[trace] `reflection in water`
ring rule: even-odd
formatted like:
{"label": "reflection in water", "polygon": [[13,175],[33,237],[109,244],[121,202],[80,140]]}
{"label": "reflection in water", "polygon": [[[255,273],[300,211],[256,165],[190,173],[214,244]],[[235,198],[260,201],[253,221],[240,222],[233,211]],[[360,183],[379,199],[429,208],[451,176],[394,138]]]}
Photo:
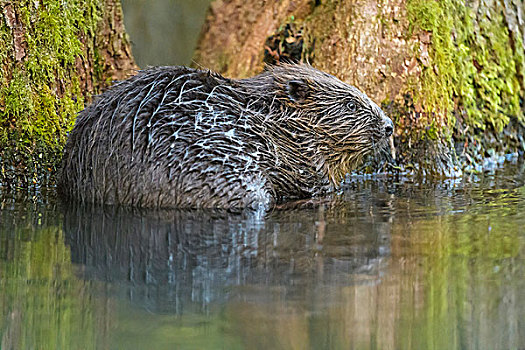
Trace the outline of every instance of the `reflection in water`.
{"label": "reflection in water", "polygon": [[98,306],[99,302],[86,295],[89,291],[89,283],[76,278],[73,274],[69,248],[65,245],[60,216],[53,206],[47,207],[38,205],[29,207],[10,206],[0,209],[0,335],[0,349],[77,349],[81,343],[84,349],[98,349],[105,334],[98,332],[94,310],[105,311]]}
{"label": "reflection in water", "polygon": [[[83,265],[83,274],[85,278],[124,284],[123,288],[146,288],[146,295],[133,295],[157,311],[182,313],[184,305],[206,309],[211,302],[226,301],[231,295],[230,287],[239,285],[289,288],[293,294],[303,294],[310,284],[334,286],[373,281],[378,278],[381,259],[388,250],[388,225],[355,218],[345,219],[345,224],[352,228],[344,230],[335,226],[327,232],[326,227],[326,216],[334,219],[335,213],[326,213],[321,209],[302,211],[274,212],[265,220],[257,217],[255,213],[234,214],[225,212],[197,211],[154,211],[150,212],[117,208],[93,208],[77,207],[66,212],[64,228],[67,235],[67,244],[71,246],[73,263]],[[173,300],[175,304],[158,299],[158,292]]]}
{"label": "reflection in water", "polygon": [[262,218],[252,213],[237,214],[207,211],[143,211],[119,208],[67,207],[61,212],[51,204],[22,205],[17,202],[2,204],[0,236],[0,332],[2,349],[33,348],[129,348],[326,349],[525,349],[525,205],[524,166],[518,166],[505,173],[473,179],[415,183],[405,180],[351,178],[342,194],[332,204],[309,209],[275,211]]}

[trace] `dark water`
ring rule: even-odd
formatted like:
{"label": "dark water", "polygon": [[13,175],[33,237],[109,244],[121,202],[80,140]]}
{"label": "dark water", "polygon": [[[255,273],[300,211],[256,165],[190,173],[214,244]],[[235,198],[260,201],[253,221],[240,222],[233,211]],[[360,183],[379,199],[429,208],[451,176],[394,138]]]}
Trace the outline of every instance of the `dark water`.
{"label": "dark water", "polygon": [[122,0],[125,27],[132,43],[132,51],[138,65],[143,68],[149,65],[189,65],[191,60],[206,13],[210,0]]}
{"label": "dark water", "polygon": [[525,349],[525,165],[513,165],[494,174],[472,178],[417,183],[410,180],[352,178],[341,195],[329,204],[314,208],[276,211],[267,215],[190,211],[145,212],[111,208],[103,209],[58,205],[52,191],[33,197],[18,193],[17,199],[4,195],[0,212],[0,349]]}

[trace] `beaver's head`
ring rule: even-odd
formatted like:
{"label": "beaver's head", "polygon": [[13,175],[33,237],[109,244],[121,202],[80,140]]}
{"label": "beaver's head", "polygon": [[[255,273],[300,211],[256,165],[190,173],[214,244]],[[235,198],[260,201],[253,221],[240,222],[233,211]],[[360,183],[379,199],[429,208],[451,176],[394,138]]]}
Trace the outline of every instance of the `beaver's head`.
{"label": "beaver's head", "polygon": [[352,86],[341,81],[332,75],[319,71],[308,65],[285,64],[276,66],[270,69],[275,89],[279,99],[286,107],[288,119],[298,122],[304,132],[313,133],[312,146],[318,154],[332,183],[337,184],[343,179],[344,175],[356,167],[364,155],[375,150],[386,147],[389,137],[393,134],[394,124],[384,113],[368,96]]}

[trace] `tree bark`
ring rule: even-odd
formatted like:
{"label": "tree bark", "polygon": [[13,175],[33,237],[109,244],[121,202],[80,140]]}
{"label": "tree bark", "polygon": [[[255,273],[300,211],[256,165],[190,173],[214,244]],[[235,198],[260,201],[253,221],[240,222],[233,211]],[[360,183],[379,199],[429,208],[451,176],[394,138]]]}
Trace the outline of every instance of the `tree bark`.
{"label": "tree bark", "polygon": [[425,173],[449,173],[459,163],[467,169],[478,169],[485,152],[492,147],[496,154],[521,153],[525,150],[524,130],[525,70],[525,4],[519,0],[355,0],[351,1],[311,0],[264,2],[253,0],[216,0],[211,4],[195,55],[194,62],[232,77],[245,77],[261,72],[265,62],[276,62],[283,58],[310,62],[313,66],[333,74],[364,91],[375,101],[379,102],[396,123],[395,141],[399,159],[403,165],[416,164]]}
{"label": "tree bark", "polygon": [[136,68],[131,53],[129,41],[124,30],[120,0],[59,1],[2,0],[0,7],[0,163],[0,186],[27,186],[33,184],[42,185],[53,179],[53,175],[57,166],[68,131],[72,128],[76,115],[91,98],[93,94],[99,93],[115,80],[125,78],[132,74]]}

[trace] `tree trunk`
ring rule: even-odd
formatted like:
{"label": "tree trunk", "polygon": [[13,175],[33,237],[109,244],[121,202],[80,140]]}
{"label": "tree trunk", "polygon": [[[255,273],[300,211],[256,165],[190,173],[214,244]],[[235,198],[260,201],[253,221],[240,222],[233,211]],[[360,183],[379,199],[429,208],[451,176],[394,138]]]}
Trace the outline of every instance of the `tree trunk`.
{"label": "tree trunk", "polygon": [[0,186],[23,186],[46,183],[51,179],[57,166],[68,131],[72,128],[76,115],[91,98],[93,94],[99,93],[115,79],[122,79],[132,74],[136,68],[131,53],[129,41],[124,31],[122,13],[119,0],[62,1],[58,0],[39,1],[19,0],[13,1],[1,0],[0,11],[0,165]]}
{"label": "tree trunk", "polygon": [[494,148],[493,155],[525,151],[524,129],[525,69],[525,4],[520,0],[355,0],[351,1],[311,0],[264,2],[253,0],[215,0],[211,5],[195,55],[195,62],[232,77],[245,77],[261,72],[265,62],[271,63],[284,58],[306,61],[360,88],[383,107],[396,123],[395,141],[402,164],[418,163],[424,172],[448,173],[458,163],[455,154],[461,155],[461,163],[468,169],[478,169],[488,149]]}

